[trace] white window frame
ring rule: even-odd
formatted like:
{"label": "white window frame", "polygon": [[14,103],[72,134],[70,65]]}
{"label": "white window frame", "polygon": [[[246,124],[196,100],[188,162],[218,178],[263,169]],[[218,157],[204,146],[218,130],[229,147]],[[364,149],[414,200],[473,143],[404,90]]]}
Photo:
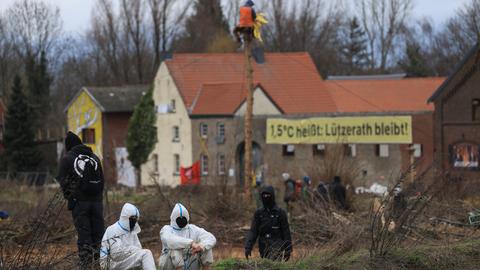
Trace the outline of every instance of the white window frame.
{"label": "white window frame", "polygon": [[384,158],[388,158],[389,156],[389,145],[387,144],[379,144],[378,155],[379,157]]}
{"label": "white window frame", "polygon": [[207,138],[208,136],[208,124],[204,123],[200,123],[200,136],[203,138]]}
{"label": "white window frame", "polygon": [[226,174],[225,157],[225,155],[223,154],[219,154],[217,158],[218,175],[222,176]]}
{"label": "white window frame", "polygon": [[172,174],[176,175],[179,175],[180,173],[180,155],[178,154],[174,154],[174,173]]}
{"label": "white window frame", "polygon": [[288,145],[283,145],[282,150],[282,155],[285,156],[295,156],[295,152],[296,148],[295,145],[291,144],[286,144]]}
{"label": "white window frame", "polygon": [[320,156],[324,156],[326,153],[326,145],[324,144],[316,144],[315,146],[314,144],[315,152],[314,150],[314,155]]}
{"label": "white window frame", "polygon": [[355,144],[349,144],[345,147],[348,147],[349,151],[347,156],[350,157],[356,157],[357,155],[357,145]]}
{"label": "white window frame", "polygon": [[180,127],[178,126],[173,126],[172,130],[173,136],[172,141],[175,142],[180,142]]}
{"label": "white window frame", "polygon": [[421,158],[423,154],[423,145],[421,144],[413,144],[411,148],[413,152],[413,156],[416,158]]}
{"label": "white window frame", "polygon": [[201,162],[201,172],[202,176],[208,176],[209,171],[208,164],[208,156],[203,154],[202,154],[200,158]]}

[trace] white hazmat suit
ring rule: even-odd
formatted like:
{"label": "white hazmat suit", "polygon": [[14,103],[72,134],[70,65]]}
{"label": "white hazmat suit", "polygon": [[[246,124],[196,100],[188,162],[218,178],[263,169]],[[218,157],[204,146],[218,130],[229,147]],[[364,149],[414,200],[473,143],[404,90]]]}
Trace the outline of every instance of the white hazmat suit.
{"label": "white hazmat suit", "polygon": [[[173,209],[170,217],[171,221],[170,225],[165,225],[160,232],[160,237],[163,245],[162,254],[159,261],[160,269],[163,270],[173,270],[179,267],[184,267],[186,263],[187,265],[186,269],[194,270],[199,269],[203,266],[207,266],[213,263],[213,253],[212,249],[216,243],[216,239],[214,235],[195,225],[189,224],[182,228],[181,229],[177,223],[177,218],[182,217],[186,217],[188,223],[190,219],[188,211],[182,204],[177,203]],[[192,255],[189,251],[193,242],[202,245],[204,250],[200,254]]]}
{"label": "white hazmat suit", "polygon": [[119,221],[107,228],[102,240],[102,246],[100,252],[100,263],[103,269],[115,270],[116,269],[120,270],[136,268],[140,267],[146,270],[155,270],[156,268],[154,259],[151,251],[147,249],[143,249],[138,237],[138,233],[142,230],[137,222],[132,231],[130,231],[129,217],[135,216],[140,217],[140,214],[137,208],[133,204],[126,203],[122,209]]}

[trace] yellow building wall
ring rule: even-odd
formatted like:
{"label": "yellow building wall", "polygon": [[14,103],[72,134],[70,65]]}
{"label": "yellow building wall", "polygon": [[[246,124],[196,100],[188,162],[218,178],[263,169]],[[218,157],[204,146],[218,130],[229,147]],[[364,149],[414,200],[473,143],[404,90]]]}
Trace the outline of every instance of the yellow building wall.
{"label": "yellow building wall", "polygon": [[95,103],[84,89],[81,93],[70,106],[67,110],[67,119],[68,129],[76,134],[81,138],[82,136],[82,130],[87,128],[95,130],[95,144],[85,144],[90,147],[91,147],[95,154],[101,159],[103,159],[103,149],[102,142],[103,136],[102,113]]}

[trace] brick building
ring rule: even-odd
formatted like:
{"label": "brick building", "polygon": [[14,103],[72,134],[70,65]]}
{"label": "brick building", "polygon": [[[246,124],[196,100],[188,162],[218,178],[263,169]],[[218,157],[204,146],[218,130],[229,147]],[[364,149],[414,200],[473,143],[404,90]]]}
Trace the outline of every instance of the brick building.
{"label": "brick building", "polygon": [[126,139],[129,120],[132,115],[135,106],[148,89],[148,86],[123,86],[119,87],[83,87],[74,97],[66,108],[68,125],[68,129],[80,136],[85,144],[89,145],[93,150],[101,159],[104,166],[104,171],[106,179],[109,183],[120,183],[131,186],[135,184],[134,173],[130,163],[128,162],[126,148]]}
{"label": "brick building", "polygon": [[[423,170],[432,160],[432,128],[433,106],[424,102],[442,82],[442,78],[409,79],[397,78],[341,80],[322,81],[308,53],[266,53],[264,62],[253,63],[255,87],[254,96],[253,142],[253,167],[262,170],[267,182],[274,184],[282,172],[289,172],[297,178],[310,173],[325,159],[325,153],[339,147],[346,150],[341,153],[361,168],[356,180],[361,184],[366,184],[386,178],[408,167],[415,157],[423,160],[419,170]],[[158,142],[148,162],[142,166],[142,184],[149,185],[155,181],[163,185],[175,186],[180,184],[180,168],[190,166],[197,161],[201,163],[202,183],[210,184],[224,182],[231,184],[243,184],[243,118],[245,111],[245,87],[243,63],[244,59],[242,54],[176,54],[161,65],[154,84],[154,100],[157,107]],[[405,144],[310,144],[267,144],[267,119],[307,119],[313,117],[337,118],[343,116],[363,117],[368,116],[381,116],[393,118],[406,116],[411,117],[413,128],[411,143]]]}
{"label": "brick building", "polygon": [[435,161],[438,169],[444,172],[449,172],[452,176],[460,177],[465,180],[477,180],[480,176],[479,156],[480,136],[480,90],[478,86],[480,83],[480,73],[478,69],[479,61],[479,46],[477,43],[467,54],[444,83],[438,88],[428,101],[435,105],[434,122]]}

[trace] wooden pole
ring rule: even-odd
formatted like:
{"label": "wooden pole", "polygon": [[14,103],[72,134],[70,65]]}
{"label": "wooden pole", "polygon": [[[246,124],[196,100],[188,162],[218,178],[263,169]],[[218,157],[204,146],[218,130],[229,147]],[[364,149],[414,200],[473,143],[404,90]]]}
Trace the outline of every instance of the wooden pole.
{"label": "wooden pole", "polygon": [[245,115],[244,132],[245,141],[244,174],[244,190],[246,198],[249,199],[250,197],[250,189],[252,181],[252,129],[253,107],[253,70],[251,60],[251,41],[249,38],[245,38],[245,44],[244,48],[247,83],[247,93],[246,97],[247,107]]}

